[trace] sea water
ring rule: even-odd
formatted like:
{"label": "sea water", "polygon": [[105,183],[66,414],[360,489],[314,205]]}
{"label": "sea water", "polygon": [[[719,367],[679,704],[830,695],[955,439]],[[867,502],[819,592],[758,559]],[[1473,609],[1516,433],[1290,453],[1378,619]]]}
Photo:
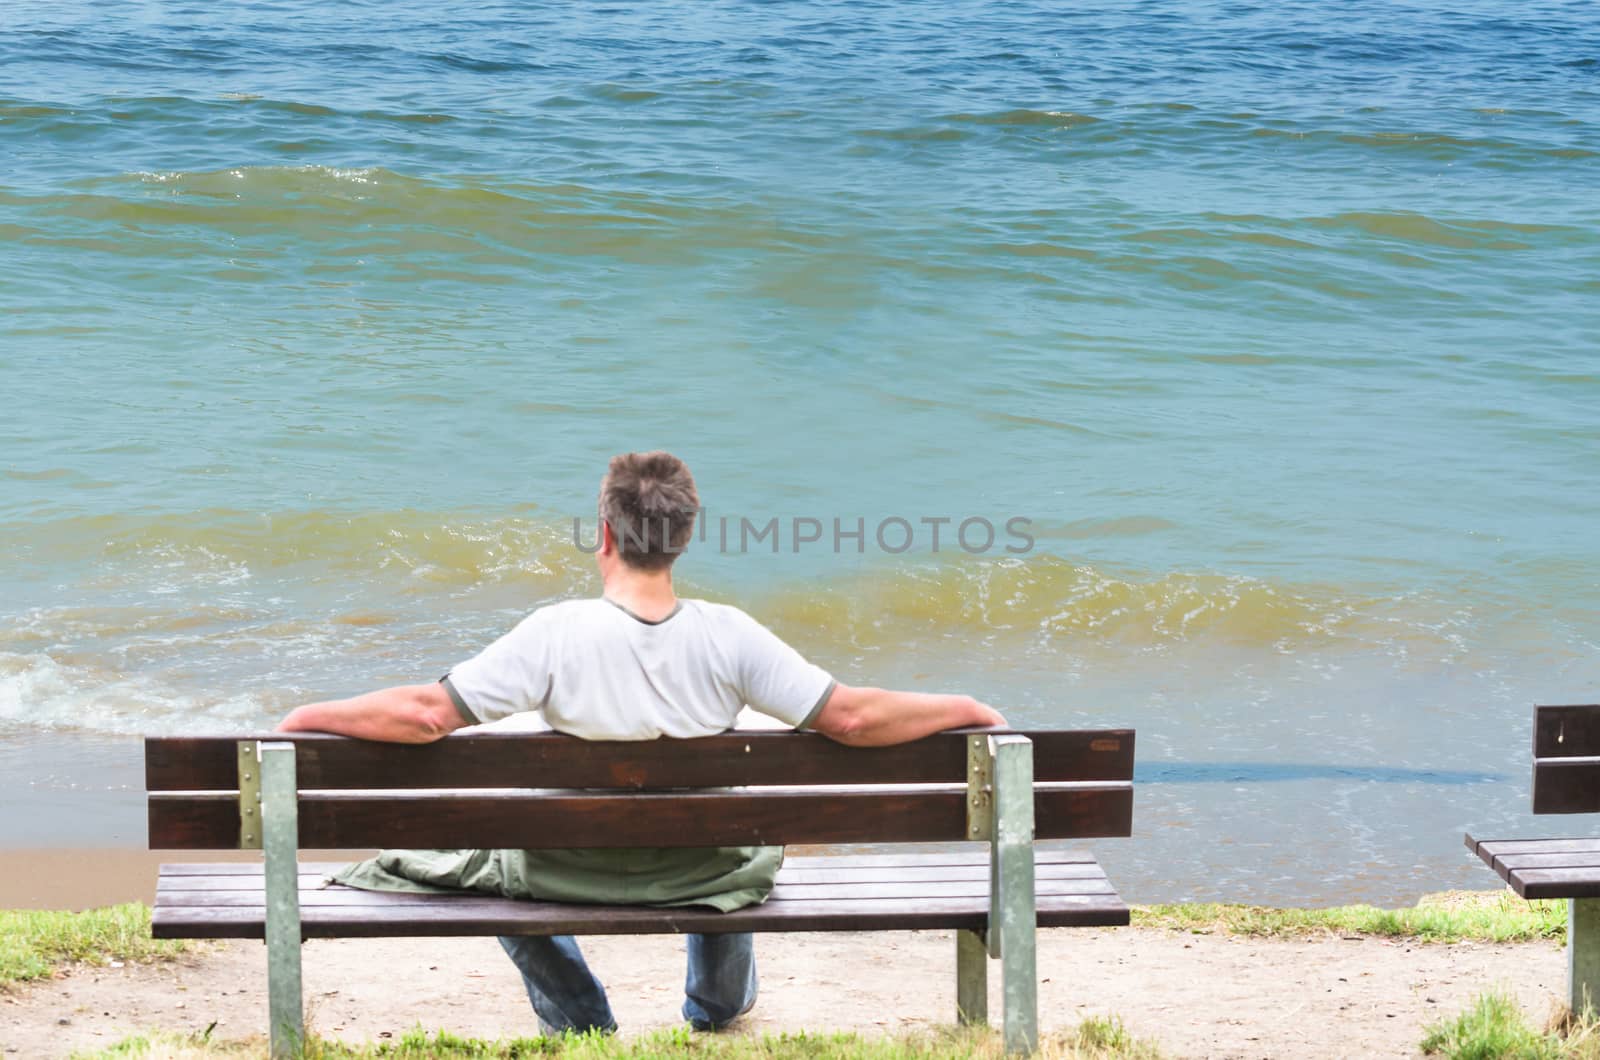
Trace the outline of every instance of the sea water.
{"label": "sea water", "polygon": [[0,842],[99,843],[139,813],[136,734],[261,728],[299,701],[438,676],[543,602],[599,591],[589,554],[597,481],[611,453],[664,446],[690,461],[706,505],[705,532],[678,566],[682,591],[742,604],[843,681],[973,692],[1024,726],[1131,726],[1139,730],[1135,837],[1094,846],[1131,900],[1388,901],[1493,881],[1460,847],[1460,835],[1561,830],[1526,814],[1531,704],[1593,700],[1600,689],[1600,348],[1600,22],[1589,3],[874,3],[309,3],[10,2],[0,17],[0,756]]}

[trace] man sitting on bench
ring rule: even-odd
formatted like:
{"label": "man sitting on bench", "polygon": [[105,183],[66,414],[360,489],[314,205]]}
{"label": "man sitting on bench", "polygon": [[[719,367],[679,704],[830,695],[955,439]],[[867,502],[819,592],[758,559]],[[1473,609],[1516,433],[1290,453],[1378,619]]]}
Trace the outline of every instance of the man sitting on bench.
{"label": "man sitting on bench", "polygon": [[[738,608],[675,597],[670,568],[691,538],[700,500],[684,462],[663,451],[615,456],[599,489],[601,599],[571,600],[539,608],[503,637],[435,683],[396,687],[294,709],[279,726],[280,731],[315,731],[381,741],[429,743],[456,729],[524,712],[539,712],[555,730],[585,739],[614,741],[714,735],[732,728],[743,705],[799,728],[809,728],[847,745],[876,746],[910,741],[950,728],[1006,724],[1000,713],[968,696],[903,692],[840,684]],[[514,851],[390,851],[342,872],[338,882],[378,889],[469,889],[522,898],[649,905],[696,904],[728,911],[766,900],[781,860],[781,848],[737,848]],[[549,1032],[616,1029],[605,993],[570,936],[504,936],[500,942],[520,971],[542,1029]],[[685,1017],[696,1030],[718,1030],[754,1005],[757,982],[751,934],[689,935]]]}

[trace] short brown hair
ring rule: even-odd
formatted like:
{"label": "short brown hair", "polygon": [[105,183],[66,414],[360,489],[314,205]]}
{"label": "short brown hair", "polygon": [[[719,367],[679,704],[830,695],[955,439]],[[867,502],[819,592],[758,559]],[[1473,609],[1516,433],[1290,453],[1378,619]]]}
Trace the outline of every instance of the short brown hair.
{"label": "short brown hair", "polygon": [[627,453],[612,458],[600,488],[599,517],[610,527],[622,560],[633,568],[655,571],[668,568],[689,543],[700,504],[693,477],[684,462],[664,450],[641,453]]}

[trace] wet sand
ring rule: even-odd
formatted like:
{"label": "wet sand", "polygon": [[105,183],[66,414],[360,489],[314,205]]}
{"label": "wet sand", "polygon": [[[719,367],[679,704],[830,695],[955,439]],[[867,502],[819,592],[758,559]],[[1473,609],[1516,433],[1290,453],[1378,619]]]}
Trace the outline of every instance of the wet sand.
{"label": "wet sand", "polygon": [[12,849],[86,847],[143,848],[147,841],[142,741],[138,738],[28,731],[0,728],[0,853],[1,858]]}

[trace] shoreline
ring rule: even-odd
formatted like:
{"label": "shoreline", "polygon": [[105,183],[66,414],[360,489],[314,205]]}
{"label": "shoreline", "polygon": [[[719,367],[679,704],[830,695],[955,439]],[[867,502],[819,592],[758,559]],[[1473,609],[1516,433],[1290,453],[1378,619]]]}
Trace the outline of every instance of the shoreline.
{"label": "shoreline", "polygon": [[147,839],[143,753],[140,737],[0,727],[0,804],[8,811],[0,817],[0,858],[13,849],[35,849],[69,847],[142,849]]}
{"label": "shoreline", "polygon": [[[131,847],[0,848],[0,909],[75,911],[130,902],[153,903],[159,864],[202,862],[245,862],[261,860],[260,851],[208,850],[154,851]],[[374,851],[300,851],[301,860],[329,861],[360,860]]]}

